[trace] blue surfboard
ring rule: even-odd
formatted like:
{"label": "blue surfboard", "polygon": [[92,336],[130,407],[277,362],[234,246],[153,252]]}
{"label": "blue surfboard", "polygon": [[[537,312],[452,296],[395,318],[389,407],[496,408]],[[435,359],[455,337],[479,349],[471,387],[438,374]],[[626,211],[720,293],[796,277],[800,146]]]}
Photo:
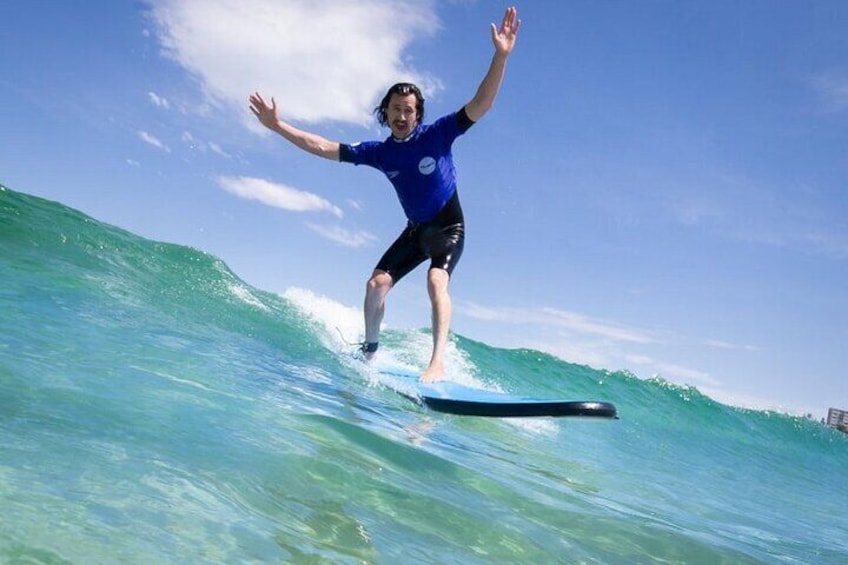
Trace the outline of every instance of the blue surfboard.
{"label": "blue surfboard", "polygon": [[617,419],[617,408],[609,402],[593,401],[556,400],[521,397],[498,392],[464,386],[457,383],[443,381],[431,384],[418,383],[418,396],[403,394],[408,398],[435,411],[466,416],[499,417],[583,417],[613,419]]}

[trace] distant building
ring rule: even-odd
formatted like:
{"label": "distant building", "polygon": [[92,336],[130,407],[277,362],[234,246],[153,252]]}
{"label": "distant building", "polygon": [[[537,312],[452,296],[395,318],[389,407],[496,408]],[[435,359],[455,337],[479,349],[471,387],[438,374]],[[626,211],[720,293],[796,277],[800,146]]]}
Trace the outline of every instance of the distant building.
{"label": "distant building", "polygon": [[838,429],[843,432],[848,433],[848,411],[830,408],[828,412],[827,423],[828,426]]}

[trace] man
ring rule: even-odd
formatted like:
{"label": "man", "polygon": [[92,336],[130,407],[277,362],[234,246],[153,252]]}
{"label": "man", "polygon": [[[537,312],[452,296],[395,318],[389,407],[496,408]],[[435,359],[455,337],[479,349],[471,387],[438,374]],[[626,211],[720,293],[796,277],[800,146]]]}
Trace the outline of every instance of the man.
{"label": "man", "polygon": [[374,167],[386,174],[396,191],[408,220],[408,225],[379,261],[367,283],[364,305],[365,341],[361,351],[369,361],[377,350],[387,294],[398,281],[426,259],[432,260],[427,275],[428,291],[431,302],[433,347],[430,363],[419,379],[424,383],[444,379],[444,354],[447,343],[451,314],[451,303],[448,291],[450,277],[462,253],[464,241],[464,220],[458,196],[451,148],[453,141],[483,117],[493,105],[504,76],[507,59],[514,46],[520,25],[515,7],[507,8],[500,29],[491,23],[491,33],[495,51],[490,66],[474,97],[457,112],[443,117],[431,124],[423,124],[424,99],[417,86],[407,83],[399,83],[391,87],[374,112],[382,126],[391,128],[391,136],[385,140],[346,145],[299,129],[279,119],[274,98],[269,106],[258,92],[250,96],[251,110],[261,123],[304,151],[329,159]]}

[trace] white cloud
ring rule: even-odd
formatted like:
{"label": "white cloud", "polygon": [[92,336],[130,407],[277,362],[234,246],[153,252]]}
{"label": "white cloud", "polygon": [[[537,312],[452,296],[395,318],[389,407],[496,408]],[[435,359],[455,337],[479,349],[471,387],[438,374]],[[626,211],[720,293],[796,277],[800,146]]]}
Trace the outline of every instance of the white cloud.
{"label": "white cloud", "polygon": [[759,396],[755,396],[748,394],[727,390],[723,388],[714,388],[707,386],[699,386],[698,390],[702,393],[719,402],[728,405],[747,409],[762,410],[769,410],[781,413],[799,416],[818,412],[819,408],[792,406]]}
{"label": "white cloud", "polygon": [[812,228],[810,230],[797,235],[797,240],[807,248],[824,255],[838,259],[845,259],[848,255],[848,235],[843,230],[839,232],[834,231],[830,232],[822,229]]}
{"label": "white cloud", "polygon": [[152,92],[148,92],[148,97],[153,105],[161,108],[168,109],[170,108],[170,103],[166,98],[162,97],[151,91]]}
{"label": "white cloud", "polygon": [[306,223],[307,227],[324,238],[346,247],[359,248],[368,246],[377,241],[376,237],[370,233],[363,231],[353,232],[337,226],[323,226],[312,223]]}
{"label": "white cloud", "polygon": [[[570,362],[587,364],[594,367],[638,369],[639,373],[660,376],[672,382],[702,387],[706,386],[718,389],[722,384],[707,372],[662,360],[644,353],[646,349],[657,351],[667,350],[668,342],[655,332],[591,318],[584,315],[552,308],[487,307],[471,303],[457,303],[456,313],[484,321],[524,326],[521,332],[495,332],[501,335],[510,335],[508,347],[524,347],[547,352]],[[710,342],[712,346],[731,345],[718,341]]]}
{"label": "white cloud", "polygon": [[630,363],[645,367],[650,371],[667,380],[691,385],[700,386],[707,385],[713,387],[718,387],[721,383],[707,373],[699,370],[673,363],[669,363],[657,360],[645,355],[628,355],[624,358]]}
{"label": "white cloud", "polygon": [[226,191],[245,199],[258,201],[266,205],[291,211],[300,212],[328,212],[340,218],[343,214],[341,209],[324,199],[314,194],[298,190],[284,185],[253,177],[226,177],[222,176],[217,179],[218,184]]}
{"label": "white cloud", "polygon": [[218,144],[214,142],[205,142],[197,138],[190,132],[185,131],[181,136],[181,140],[189,149],[203,153],[210,152],[222,157],[229,159],[232,159],[232,155],[228,153]]}
{"label": "white cloud", "polygon": [[207,97],[241,109],[247,119],[253,119],[247,109],[247,95],[257,90],[276,98],[281,117],[312,122],[330,119],[366,125],[375,101],[386,87],[397,80],[415,80],[425,87],[435,88],[435,82],[417,72],[404,61],[403,52],[417,38],[434,34],[439,25],[432,0],[326,0],[319,2],[302,0],[151,0],[157,35],[166,55],[195,76]]}
{"label": "white cloud", "polygon": [[354,210],[358,211],[362,211],[364,208],[364,206],[362,202],[358,200],[351,199],[347,199],[346,201],[349,207]]}
{"label": "white cloud", "polygon": [[615,347],[611,347],[605,343],[601,343],[596,340],[581,338],[572,334],[568,335],[553,333],[538,332],[531,330],[525,335],[511,335],[511,343],[504,343],[504,347],[518,347],[545,352],[568,362],[587,365],[593,367],[613,368],[621,366],[618,360],[619,356],[614,353]]}
{"label": "white cloud", "polygon": [[141,140],[150,145],[165,152],[170,153],[171,149],[160,140],[153,135],[145,131],[137,131],[138,135]]}
{"label": "white cloud", "polygon": [[575,313],[552,308],[538,308],[486,307],[472,303],[467,303],[461,306],[462,313],[473,318],[486,321],[498,321],[513,324],[528,324],[553,327],[569,330],[579,334],[596,336],[616,341],[646,344],[656,341],[653,337],[643,330],[639,330],[597,320]]}
{"label": "white cloud", "polygon": [[848,258],[848,235],[841,227],[842,214],[840,208],[832,206],[828,186],[818,187],[792,181],[781,183],[765,182],[741,173],[720,172],[713,174],[702,183],[687,186],[679,185],[665,191],[662,197],[663,205],[673,220],[684,226],[710,232],[716,235],[762,246],[781,248],[839,259]]}
{"label": "white cloud", "polygon": [[209,150],[218,155],[227,158],[233,158],[230,154],[223,150],[223,148],[218,144],[214,142],[209,142],[208,147],[209,145]]}
{"label": "white cloud", "polygon": [[848,74],[833,71],[820,74],[811,80],[812,85],[824,105],[824,110],[830,112],[836,112],[848,109]]}
{"label": "white cloud", "polygon": [[755,352],[760,351],[758,347],[751,345],[743,345],[735,344],[720,340],[709,339],[704,342],[708,346],[717,349],[736,351],[740,351]]}
{"label": "white cloud", "polygon": [[784,212],[772,213],[760,210],[761,217],[740,218],[736,224],[724,226],[724,234],[745,242],[799,251],[810,254],[823,256],[841,260],[848,257],[848,234],[841,228],[838,208],[834,206],[830,209],[798,199],[793,201],[787,200]]}

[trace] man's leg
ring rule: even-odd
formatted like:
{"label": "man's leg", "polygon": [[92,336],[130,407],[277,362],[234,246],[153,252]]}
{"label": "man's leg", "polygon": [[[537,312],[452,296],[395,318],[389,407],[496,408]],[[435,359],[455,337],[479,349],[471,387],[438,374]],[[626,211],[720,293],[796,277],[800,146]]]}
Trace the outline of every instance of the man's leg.
{"label": "man's leg", "polygon": [[428,272],[428,290],[432,307],[432,323],[433,351],[429,365],[420,378],[420,382],[435,382],[445,378],[444,365],[444,354],[446,349],[452,311],[450,297],[448,293],[448,285],[450,276],[446,270],[438,268],[431,268]]}
{"label": "man's leg", "polygon": [[[364,303],[365,335],[365,339],[366,343],[379,343],[380,326],[385,312],[385,300],[386,296],[392,287],[392,279],[390,275],[384,271],[380,270],[375,270],[366,285],[366,294]],[[364,352],[364,356],[368,360],[372,359],[376,352]]]}

